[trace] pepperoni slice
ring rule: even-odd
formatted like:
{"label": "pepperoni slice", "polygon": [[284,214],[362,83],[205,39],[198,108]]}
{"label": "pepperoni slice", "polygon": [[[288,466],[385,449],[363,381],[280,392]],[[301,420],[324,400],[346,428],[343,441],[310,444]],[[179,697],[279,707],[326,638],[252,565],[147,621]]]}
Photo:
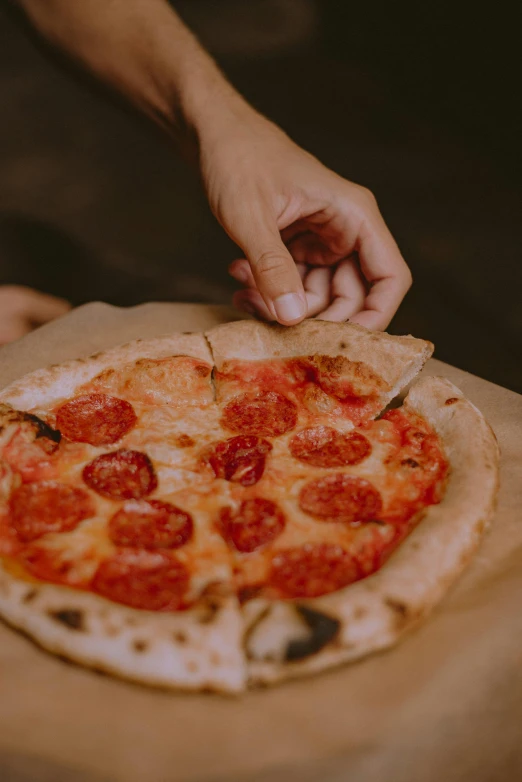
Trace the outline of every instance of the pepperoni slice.
{"label": "pepperoni slice", "polygon": [[233,431],[260,436],[278,436],[293,429],[297,422],[297,407],[290,399],[275,391],[264,391],[255,393],[247,392],[236,397],[224,407],[222,425]]}
{"label": "pepperoni slice", "polygon": [[25,542],[34,540],[47,533],[54,532],[64,532],[72,530],[83,520],[93,515],[95,511],[93,500],[83,489],[51,481],[44,481],[28,484],[24,484],[14,491],[10,500],[10,511],[12,524],[16,530],[20,539]]}
{"label": "pepperoni slice", "polygon": [[38,542],[27,545],[21,555],[22,562],[29,573],[41,580],[48,582],[67,584],[78,587],[87,586],[90,582],[93,570],[97,567],[92,552],[82,552],[80,556],[72,550],[52,548],[43,546]]}
{"label": "pepperoni slice", "polygon": [[149,549],[168,548],[176,548],[182,546],[193,536],[193,521],[189,514],[170,503],[157,500],[142,500],[130,500],[124,503],[123,507],[113,515],[109,522],[108,528],[110,539],[117,545],[127,547],[141,547]]}
{"label": "pepperoni slice", "polygon": [[312,598],[335,591],[359,579],[361,575],[356,560],[340,546],[326,543],[313,544],[308,542],[301,547],[280,550],[272,559],[269,579],[271,584],[280,590],[285,597],[303,597]]}
{"label": "pepperoni slice", "polygon": [[157,486],[157,478],[152,464],[148,456],[142,452],[131,450],[119,450],[114,452],[103,454],[96,458],[83,469],[83,478],[86,484],[100,495],[116,500],[139,499],[151,493]]}
{"label": "pepperoni slice", "polygon": [[302,488],[299,498],[299,504],[302,510],[315,518],[350,523],[368,521],[376,518],[380,512],[382,507],[381,497],[377,489],[368,480],[340,473],[335,473],[309,482]]}
{"label": "pepperoni slice", "polygon": [[136,425],[137,418],[132,405],[127,401],[101,393],[92,393],[79,396],[60,406],[56,412],[56,426],[63,435],[70,440],[98,446],[115,443]]}
{"label": "pepperoni slice", "polygon": [[28,571],[35,577],[48,582],[63,583],[67,581],[69,573],[72,567],[72,562],[63,559],[57,551],[36,546],[30,546],[23,552],[22,559],[24,564]]}
{"label": "pepperoni slice", "polygon": [[236,513],[233,516],[229,508],[223,509],[221,513],[220,524],[225,538],[232,542],[237,550],[243,552],[251,552],[272,541],[282,532],[285,526],[285,518],[283,512],[273,501],[258,497],[244,500]]}
{"label": "pepperoni slice", "polygon": [[293,436],[289,445],[292,455],[296,458],[315,467],[328,468],[359,464],[371,453],[371,445],[367,438],[357,432],[342,433],[330,427],[321,425],[306,429]]}
{"label": "pepperoni slice", "polygon": [[184,564],[167,553],[160,551],[153,552],[135,548],[122,548],[112,557],[104,561],[99,565],[92,583],[92,589],[110,600],[140,609],[156,611],[163,610],[178,610],[183,606],[185,595],[189,585],[189,573]]}
{"label": "pepperoni slice", "polygon": [[218,443],[207,458],[216,476],[245,486],[256,484],[262,476],[265,468],[267,453],[272,450],[272,446],[268,441],[253,435],[241,435]]}

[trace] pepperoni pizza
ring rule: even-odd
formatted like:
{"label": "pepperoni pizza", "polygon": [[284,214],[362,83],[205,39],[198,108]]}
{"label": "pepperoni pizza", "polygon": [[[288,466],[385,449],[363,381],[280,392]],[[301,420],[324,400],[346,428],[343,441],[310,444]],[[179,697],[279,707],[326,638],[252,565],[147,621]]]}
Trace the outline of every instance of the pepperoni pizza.
{"label": "pepperoni pizza", "polygon": [[475,549],[493,507],[497,476],[497,442],[480,413],[446,379],[425,378],[412,387],[402,406],[382,412],[429,358],[433,346],[419,339],[372,333],[358,326],[313,320],[289,329],[248,321],[226,324],[204,334],[183,334],[132,343],[95,356],[33,373],[0,393],[0,615],[52,651],[85,664],[149,684],[237,692],[252,684],[267,683],[325,668],[389,645],[438,602]]}

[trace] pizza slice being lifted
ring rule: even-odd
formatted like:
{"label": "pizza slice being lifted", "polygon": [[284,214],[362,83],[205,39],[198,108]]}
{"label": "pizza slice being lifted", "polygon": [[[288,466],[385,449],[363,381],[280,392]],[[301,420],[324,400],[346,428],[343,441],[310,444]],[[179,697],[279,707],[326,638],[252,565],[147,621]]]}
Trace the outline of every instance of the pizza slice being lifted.
{"label": "pizza slice being lifted", "polygon": [[52,651],[91,666],[153,685],[238,692],[250,684],[268,683],[335,665],[392,644],[439,601],[477,546],[493,508],[498,458],[495,438],[482,416],[449,381],[427,377],[413,386],[402,407],[380,414],[419,371],[434,348],[423,340],[369,332],[362,327],[311,320],[290,328],[245,321],[223,325],[204,334],[183,334],[132,343],[92,357],[32,373],[0,393],[0,615]]}

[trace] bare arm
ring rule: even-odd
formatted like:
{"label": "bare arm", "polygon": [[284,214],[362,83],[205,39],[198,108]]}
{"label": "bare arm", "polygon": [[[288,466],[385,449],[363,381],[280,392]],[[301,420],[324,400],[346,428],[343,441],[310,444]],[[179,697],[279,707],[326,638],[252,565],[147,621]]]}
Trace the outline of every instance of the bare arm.
{"label": "bare arm", "polygon": [[291,141],[280,129],[259,114],[240,97],[165,0],[17,0],[34,26],[50,41],[131,100],[196,155],[211,208],[223,227],[246,255],[231,265],[230,273],[246,287],[235,296],[236,304],[265,318],[291,324],[313,315],[334,320],[351,319],[373,328],[386,327],[411,283],[409,271],[379,212],[375,199],[366,189],[340,178]]}
{"label": "bare arm", "polygon": [[215,104],[220,105],[220,112],[243,101],[222,75],[210,56],[199,44],[165,0],[16,0],[31,22],[46,39],[124,95],[154,120],[178,136],[183,136],[205,122]]}

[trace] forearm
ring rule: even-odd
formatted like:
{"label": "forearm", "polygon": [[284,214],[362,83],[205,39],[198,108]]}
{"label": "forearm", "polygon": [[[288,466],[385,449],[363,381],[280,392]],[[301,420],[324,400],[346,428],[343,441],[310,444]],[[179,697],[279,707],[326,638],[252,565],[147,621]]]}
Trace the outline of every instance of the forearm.
{"label": "forearm", "polygon": [[230,121],[245,109],[246,104],[226,80],[215,64],[165,0],[16,0],[38,31],[50,42],[118,91],[185,144],[195,142],[213,127]]}

